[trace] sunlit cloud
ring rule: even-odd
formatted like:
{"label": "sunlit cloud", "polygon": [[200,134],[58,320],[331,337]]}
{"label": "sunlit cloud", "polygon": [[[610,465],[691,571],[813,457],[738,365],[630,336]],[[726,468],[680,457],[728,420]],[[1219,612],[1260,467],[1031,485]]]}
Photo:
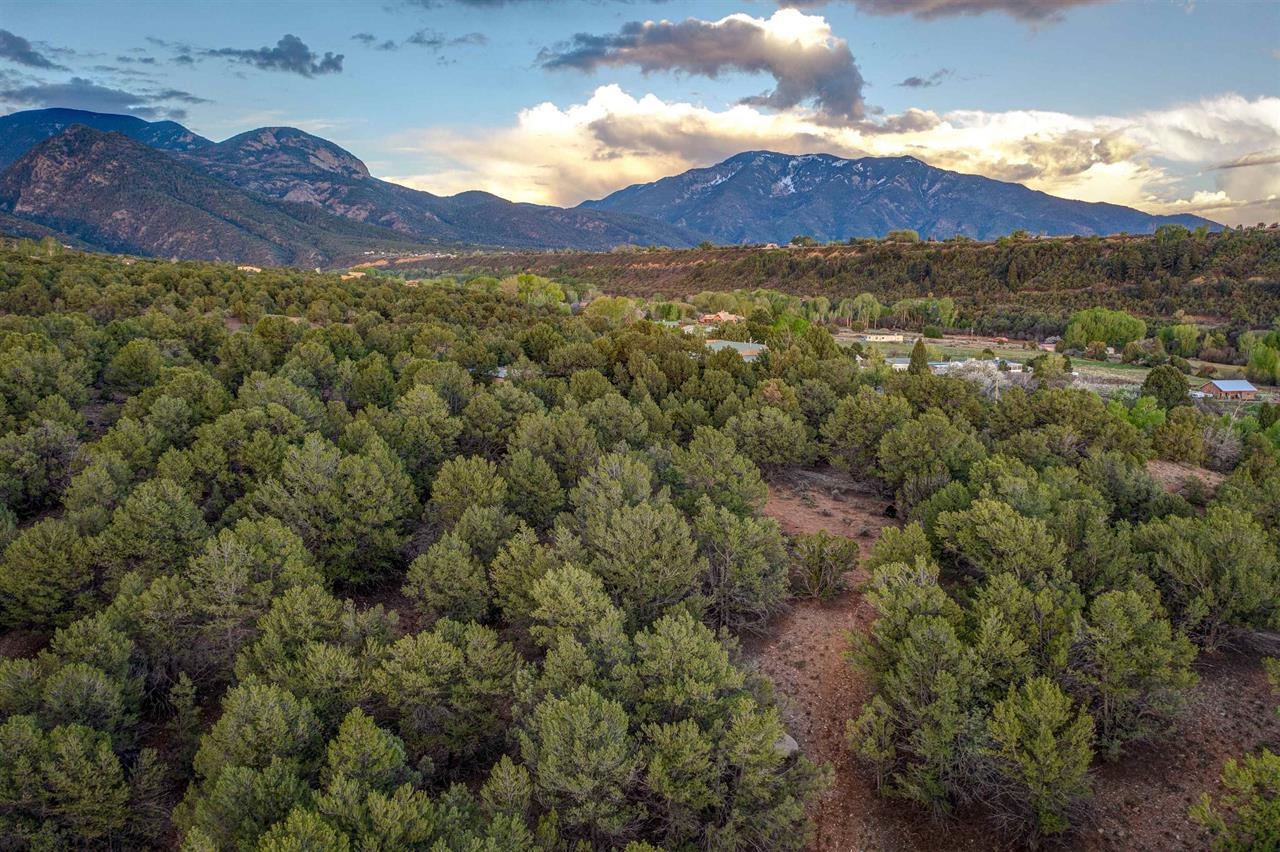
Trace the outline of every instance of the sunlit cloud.
{"label": "sunlit cloud", "polygon": [[585,103],[562,107],[546,102],[521,111],[512,126],[486,131],[432,129],[403,135],[395,141],[400,154],[420,156],[424,169],[390,179],[441,194],[480,188],[520,201],[569,204],[603,196],[621,187],[712,164],[744,150],[765,149],[791,153],[825,152],[847,157],[912,155],[938,167],[1024,183],[1032,188],[1074,199],[1124,204],[1155,212],[1189,211],[1212,204],[1218,220],[1230,223],[1280,218],[1280,170],[1264,155],[1237,168],[1219,169],[1216,165],[1261,151],[1280,150],[1280,98],[1246,98],[1230,95],[1127,116],[1079,116],[1061,112],[958,110],[939,114],[922,109],[836,127],[812,110],[769,111],[741,104],[725,110],[631,94],[616,85],[600,86]]}
{"label": "sunlit cloud", "polygon": [[618,32],[601,35],[579,33],[565,43],[543,50],[538,57],[543,69],[589,72],[601,67],[635,66],[645,73],[669,71],[715,78],[729,72],[766,73],[774,78],[776,88],[764,94],[741,99],[744,104],[784,109],[810,101],[821,112],[837,120],[856,120],[864,116],[863,88],[864,82],[846,40],[836,37],[826,19],[785,8],[764,19],[740,13],[712,21],[690,18],[683,21],[637,21],[624,24]]}

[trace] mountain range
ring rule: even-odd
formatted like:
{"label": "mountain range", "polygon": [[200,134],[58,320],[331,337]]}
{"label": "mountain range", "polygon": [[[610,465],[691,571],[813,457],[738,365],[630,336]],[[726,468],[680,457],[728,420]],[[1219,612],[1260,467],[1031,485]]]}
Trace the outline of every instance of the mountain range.
{"label": "mountain range", "polygon": [[260,128],[215,143],[176,123],[64,109],[17,112],[0,119],[0,232],[25,236],[50,232],[70,243],[108,251],[267,265],[339,265],[376,253],[464,247],[607,250],[620,245],[690,246],[704,240],[720,243],[781,243],[801,233],[826,242],[913,228],[924,237],[944,238],[959,234],[985,240],[1020,229],[1053,235],[1149,232],[1164,223],[1217,226],[1195,216],[1157,217],[1126,207],[1061,199],[1014,184],[934,168],[912,157],[844,159],[824,154],[802,156],[749,151],[710,167],[627,188],[574,208],[517,203],[480,191],[441,196],[377,179],[356,156],[329,141],[289,126]]}
{"label": "mountain range", "polygon": [[823,242],[857,236],[883,237],[891,230],[914,229],[923,238],[945,239],[956,234],[987,241],[1020,230],[1052,236],[1151,232],[1162,224],[1218,227],[1193,215],[1157,216],[1119,205],[1076,201],[1052,196],[1018,184],[935,168],[911,156],[846,159],[826,154],[792,155],[750,150],[713,166],[622,189],[600,200],[585,202],[583,208],[642,215],[699,233],[718,243],[783,243],[800,234]]}

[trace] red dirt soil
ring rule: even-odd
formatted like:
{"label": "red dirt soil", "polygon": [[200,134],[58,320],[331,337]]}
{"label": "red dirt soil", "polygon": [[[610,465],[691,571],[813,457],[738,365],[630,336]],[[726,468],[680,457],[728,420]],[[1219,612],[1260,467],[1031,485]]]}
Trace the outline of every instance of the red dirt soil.
{"label": "red dirt soil", "polygon": [[[845,748],[845,722],[856,717],[872,693],[864,675],[845,659],[851,633],[866,633],[876,614],[856,588],[867,576],[861,567],[847,575],[851,590],[831,601],[801,601],[773,622],[763,636],[744,638],[743,648],[762,673],[773,679],[790,731],[807,757],[835,768],[835,782],[810,810],[814,825],[813,850],[962,850],[1019,848],[1017,841],[1001,841],[980,813],[963,812],[939,821],[921,808],[877,795],[873,778]],[[1280,747],[1280,718],[1257,654],[1208,655],[1196,665],[1202,680],[1190,693],[1187,710],[1174,733],[1158,743],[1137,747],[1117,764],[1096,764],[1093,820],[1060,847],[1087,850],[1188,850],[1208,848],[1208,837],[1186,817],[1187,808],[1205,791],[1216,792],[1223,761],[1266,746]],[[884,527],[895,523],[884,513],[890,502],[866,485],[834,471],[804,471],[773,481],[765,510],[788,534],[822,531],[857,539],[864,558]]]}
{"label": "red dirt soil", "polygon": [[1224,474],[1198,466],[1158,459],[1147,460],[1146,466],[1148,473],[1168,492],[1181,492],[1192,478],[1199,479],[1204,486],[1209,497],[1215,493],[1218,487],[1226,478]]}

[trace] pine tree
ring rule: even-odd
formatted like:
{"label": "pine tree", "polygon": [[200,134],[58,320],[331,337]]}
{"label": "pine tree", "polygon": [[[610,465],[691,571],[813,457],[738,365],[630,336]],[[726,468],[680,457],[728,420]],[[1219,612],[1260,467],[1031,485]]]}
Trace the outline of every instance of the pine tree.
{"label": "pine tree", "polygon": [[1070,828],[1073,814],[1090,794],[1088,771],[1092,757],[1093,719],[1081,709],[1074,708],[1071,701],[1052,680],[1042,677],[1029,680],[1020,688],[1011,687],[1007,696],[993,707],[987,727],[992,743],[989,753],[996,779],[997,802],[1005,807],[1010,818],[1022,822],[1036,835],[1049,836],[1062,833]]}
{"label": "pine tree", "polygon": [[855,393],[842,399],[821,427],[822,435],[827,444],[827,454],[833,465],[855,474],[867,474],[875,461],[880,440],[889,431],[910,419],[912,414],[911,404],[897,393],[879,393],[869,387],[860,386]]}
{"label": "pine tree", "polygon": [[1194,684],[1197,679],[1190,666],[1195,657],[1195,648],[1184,634],[1174,634],[1169,623],[1151,604],[1134,590],[1105,592],[1093,600],[1089,607],[1083,652],[1084,665],[1078,668],[1084,684],[1088,706],[1097,724],[1099,744],[1114,760],[1129,742],[1155,734],[1178,707],[1181,692]]}
{"label": "pine tree", "polygon": [[629,836],[645,815],[632,796],[639,767],[636,749],[628,730],[630,720],[621,704],[605,699],[588,686],[582,685],[563,697],[549,697],[536,707],[527,722],[517,734],[521,754],[533,777],[535,797],[544,808],[555,809],[567,834],[589,840],[596,845],[612,845]]}
{"label": "pine tree", "polygon": [[0,559],[0,619],[10,627],[53,627],[67,624],[94,601],[94,575],[88,546],[72,524],[63,519],[49,518],[40,521],[22,531],[6,546]]}
{"label": "pine tree", "polygon": [[647,624],[672,608],[682,604],[700,612],[703,605],[699,592],[699,579],[705,571],[705,561],[699,554],[688,524],[678,510],[669,504],[643,503],[618,509],[602,527],[593,525],[584,536],[584,543],[590,554],[590,566],[627,613],[631,624],[637,626]]}
{"label": "pine tree", "polygon": [[502,468],[502,477],[508,483],[506,503],[507,510],[527,523],[535,530],[542,531],[548,529],[565,502],[565,494],[554,471],[544,458],[536,456],[527,449],[521,449],[509,455]]}
{"label": "pine tree", "polygon": [[1225,790],[1215,802],[1206,792],[1190,811],[1191,818],[1210,831],[1214,839],[1214,848],[1226,852],[1245,852],[1249,850],[1267,850],[1280,848],[1280,756],[1264,748],[1259,754],[1246,756],[1242,761],[1228,760],[1222,774],[1222,785]]}
{"label": "pine tree", "polygon": [[166,573],[180,571],[209,533],[208,527],[198,508],[180,487],[168,479],[151,479],[139,485],[113,514],[111,522],[91,546],[104,573],[108,588],[112,591],[127,572],[136,571],[145,581]]}
{"label": "pine tree", "polygon": [[511,698],[518,659],[510,645],[500,642],[495,631],[474,623],[465,625],[443,618],[430,630],[407,636],[392,645],[370,677],[370,687],[376,696],[399,715],[400,733],[415,759],[425,755],[440,766],[452,760],[470,759],[490,748],[506,728],[505,710]]}
{"label": "pine tree", "polygon": [[709,617],[713,624],[736,629],[760,623],[782,607],[787,597],[787,557],[785,545],[777,522],[773,520],[738,516],[727,508],[714,505],[704,496],[694,523],[696,540],[707,566],[703,582]]}
{"label": "pine tree", "polygon": [[444,617],[465,621],[474,620],[483,621],[489,610],[491,593],[484,568],[473,556],[470,545],[454,533],[448,533],[410,564],[402,592],[429,621]]}
{"label": "pine tree", "polygon": [[930,373],[929,361],[928,357],[927,348],[923,337],[918,337],[915,342],[911,350],[908,368],[908,373],[912,375],[925,375]]}

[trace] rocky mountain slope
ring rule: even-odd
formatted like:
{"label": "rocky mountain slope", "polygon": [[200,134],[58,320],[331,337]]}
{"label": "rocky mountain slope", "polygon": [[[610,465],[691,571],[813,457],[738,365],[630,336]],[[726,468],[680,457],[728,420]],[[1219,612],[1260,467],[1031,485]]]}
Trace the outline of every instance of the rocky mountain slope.
{"label": "rocky mountain slope", "polygon": [[386,230],[329,215],[309,206],[265,199],[216,180],[155,149],[117,133],[107,133],[78,125],[33,147],[0,176],[0,213],[26,220],[108,251],[265,265],[327,265],[339,259],[352,259],[364,251],[411,250],[414,243]]}
{"label": "rocky mountain slope", "polygon": [[374,178],[356,156],[325,139],[289,127],[273,127],[256,129],[211,146],[188,152],[181,157],[193,166],[225,182],[272,198],[312,205],[347,218],[387,228],[405,236],[432,243],[539,248],[565,247],[604,251],[619,244],[689,246],[699,238],[667,223],[628,214],[513,203],[486,192],[468,192],[446,198]]}

